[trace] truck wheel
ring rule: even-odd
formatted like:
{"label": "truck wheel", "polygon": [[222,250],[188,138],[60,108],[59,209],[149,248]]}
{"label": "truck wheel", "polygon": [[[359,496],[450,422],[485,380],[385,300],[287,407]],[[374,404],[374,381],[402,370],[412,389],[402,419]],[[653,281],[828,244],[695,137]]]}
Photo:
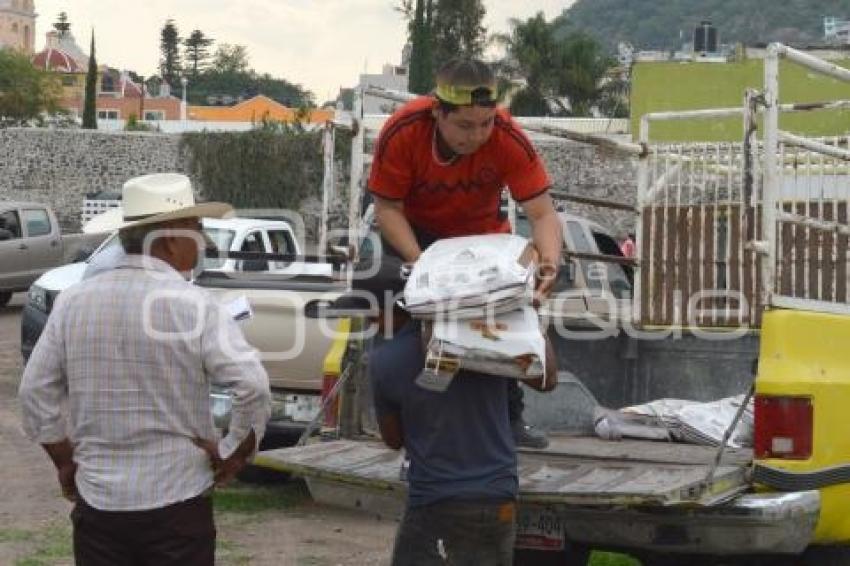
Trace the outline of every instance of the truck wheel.
{"label": "truck wheel", "polygon": [[850,546],[810,546],[795,564],[802,566],[845,566],[850,564]]}
{"label": "truck wheel", "polygon": [[9,302],[11,300],[12,294],[11,292],[0,292],[0,308],[2,308],[6,306]]}
{"label": "truck wheel", "polygon": [[591,552],[590,548],[584,546],[578,545],[567,544],[565,551],[543,551],[523,549],[516,549],[514,552],[514,566],[588,566]]}

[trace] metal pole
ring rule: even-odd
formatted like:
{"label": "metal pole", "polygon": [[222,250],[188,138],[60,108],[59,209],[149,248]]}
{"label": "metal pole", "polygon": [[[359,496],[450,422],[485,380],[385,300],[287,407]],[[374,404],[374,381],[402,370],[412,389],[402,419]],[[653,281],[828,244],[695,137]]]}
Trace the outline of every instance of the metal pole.
{"label": "metal pole", "polygon": [[363,124],[363,98],[364,94],[362,88],[356,88],[354,94],[354,103],[352,117],[352,124],[355,134],[352,140],[352,146],[349,193],[349,216],[348,220],[349,232],[348,246],[351,251],[351,257],[352,261],[356,259],[358,255],[359,242],[361,197],[364,162],[365,140],[365,128]]}
{"label": "metal pole", "polygon": [[638,179],[635,230],[636,239],[635,254],[636,264],[634,268],[632,312],[633,325],[638,326],[641,322],[641,310],[643,286],[642,279],[643,264],[645,259],[642,252],[645,238],[649,235],[644,233],[644,210],[647,205],[646,198],[649,186],[649,158],[652,153],[648,151],[650,135],[650,123],[645,115],[640,122],[639,143],[645,150],[644,154],[639,157],[638,168]]}
{"label": "metal pole", "polygon": [[768,48],[767,56],[765,60],[765,90],[764,94],[766,109],[764,122],[765,126],[764,185],[762,203],[762,233],[759,238],[767,243],[767,255],[761,257],[762,288],[762,308],[769,308],[775,289],[774,277],[777,255],[777,217],[776,204],[778,196],[778,160],[777,156],[779,149],[779,65],[781,48],[778,44],[771,44]]}
{"label": "metal pole", "polygon": [[332,196],[335,179],[335,130],[332,122],[328,122],[325,126],[323,134],[323,155],[324,165],[323,190],[319,246],[317,251],[317,255],[325,255],[327,252],[327,241],[329,217],[329,207]]}

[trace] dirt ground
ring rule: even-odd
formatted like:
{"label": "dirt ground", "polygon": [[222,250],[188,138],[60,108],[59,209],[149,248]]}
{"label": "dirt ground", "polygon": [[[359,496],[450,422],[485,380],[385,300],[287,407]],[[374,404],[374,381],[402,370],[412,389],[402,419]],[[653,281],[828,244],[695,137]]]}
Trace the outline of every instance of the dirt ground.
{"label": "dirt ground", "polygon": [[[220,507],[217,498],[218,564],[231,564],[299,566],[366,565],[388,563],[396,524],[356,512],[317,506],[306,497],[300,485],[290,482],[268,486],[241,486],[229,492]],[[17,294],[8,308],[0,309],[0,455],[0,565],[32,566],[37,565],[72,564],[69,521],[70,504],[60,497],[52,466],[40,447],[30,443],[21,433],[16,393],[22,369],[19,350],[20,334],[20,316],[25,295]],[[278,507],[268,504],[279,500],[286,502]],[[247,504],[240,509],[242,499]]]}

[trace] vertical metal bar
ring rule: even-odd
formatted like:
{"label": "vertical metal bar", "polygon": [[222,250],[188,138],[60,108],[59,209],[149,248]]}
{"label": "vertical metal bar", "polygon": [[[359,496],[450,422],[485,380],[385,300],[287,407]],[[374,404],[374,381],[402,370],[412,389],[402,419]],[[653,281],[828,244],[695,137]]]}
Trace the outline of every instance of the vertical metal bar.
{"label": "vertical metal bar", "polygon": [[[718,290],[718,268],[717,264],[722,258],[719,257],[720,242],[719,219],[719,203],[721,196],[722,163],[721,150],[721,145],[719,142],[715,147],[717,171],[715,175],[715,196],[713,206],[713,213],[712,226],[714,245],[713,261],[711,270],[712,286],[712,290]],[[717,298],[711,298],[711,318],[713,326],[717,326]]]}
{"label": "vertical metal bar", "polygon": [[[641,311],[643,287],[642,279],[644,267],[643,244],[642,240],[648,236],[644,231],[644,210],[646,206],[646,196],[649,185],[649,160],[650,152],[646,149],[643,155],[639,157],[638,170],[637,205],[637,211],[635,233],[637,240],[635,248],[636,262],[634,270],[633,300],[632,305],[633,310],[632,314],[633,324],[637,327],[641,322]],[[640,123],[639,141],[645,148],[649,148],[650,121],[644,116]]]}
{"label": "vertical metal bar", "polygon": [[[706,219],[708,174],[707,167],[708,165],[707,160],[708,148],[707,144],[700,144],[698,147],[699,151],[700,183],[697,191],[699,202],[699,247],[698,270],[698,283],[697,292],[702,291],[706,289],[706,275],[705,264],[707,240]],[[698,318],[694,317],[698,327],[702,322],[702,317]]]}
{"label": "vertical metal bar", "polygon": [[670,271],[669,255],[668,251],[670,244],[671,235],[668,232],[669,223],[668,218],[670,211],[670,204],[669,200],[670,190],[669,182],[666,181],[666,174],[670,169],[670,152],[665,150],[663,163],[659,163],[661,166],[661,174],[665,179],[663,190],[663,209],[661,223],[660,234],[662,238],[662,247],[660,265],[662,270],[661,279],[661,289],[657,289],[656,292],[660,292],[662,297],[661,302],[661,317],[664,322],[672,321],[672,312],[667,312],[672,309],[672,304],[668,304],[667,298],[668,296],[667,290],[673,283]]}
{"label": "vertical metal bar", "polygon": [[[682,275],[685,271],[687,266],[681,263],[682,252],[681,248],[682,242],[679,237],[679,217],[680,219],[683,211],[687,212],[687,204],[683,203],[682,196],[682,172],[684,161],[683,144],[676,145],[677,151],[676,198],[677,230],[675,241],[676,248],[675,275],[675,281],[676,285],[673,292],[679,291],[678,297],[685,297],[687,289],[682,288],[683,279]],[[674,299],[674,312],[673,314],[674,326],[684,326],[683,308],[681,302]]]}
{"label": "vertical metal bar", "polygon": [[333,122],[327,122],[324,128],[323,135],[323,159],[324,163],[323,184],[322,183],[323,190],[320,231],[318,255],[323,255],[327,253],[327,244],[330,203],[333,197],[333,191],[335,183],[335,130]]}
{"label": "vertical metal bar", "polygon": [[731,245],[738,245],[732,241],[732,217],[733,213],[732,209],[733,195],[737,192],[735,186],[740,177],[735,175],[733,167],[738,167],[737,150],[735,144],[729,144],[727,158],[729,166],[727,174],[727,180],[726,211],[725,215],[726,221],[726,229],[724,250],[725,282],[725,289],[727,292],[727,296],[725,300],[724,319],[728,326],[731,316],[731,298],[732,284]]}
{"label": "vertical metal bar", "polygon": [[779,47],[775,44],[770,44],[765,61],[765,90],[764,94],[766,106],[765,118],[764,192],[762,202],[762,238],[767,244],[767,257],[761,257],[762,287],[762,305],[768,309],[775,287],[774,280],[777,248],[776,225],[777,212],[776,207],[778,186],[777,163],[779,116]]}
{"label": "vertical metal bar", "polygon": [[[350,169],[349,204],[349,235],[348,242],[352,255],[353,260],[358,257],[359,250],[360,215],[362,182],[364,171],[364,158],[366,131],[363,116],[363,93],[362,88],[356,88],[354,94],[353,114],[352,118],[355,131],[352,141],[352,149]],[[350,275],[353,270],[349,270]]]}

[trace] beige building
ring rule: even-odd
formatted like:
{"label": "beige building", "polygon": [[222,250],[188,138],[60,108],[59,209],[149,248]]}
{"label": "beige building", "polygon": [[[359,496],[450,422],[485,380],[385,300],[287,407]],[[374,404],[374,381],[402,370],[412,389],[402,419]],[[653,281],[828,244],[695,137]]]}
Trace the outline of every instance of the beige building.
{"label": "beige building", "polygon": [[18,49],[29,55],[34,54],[35,38],[35,26],[36,16],[33,0],[0,0],[0,47],[10,47]]}

